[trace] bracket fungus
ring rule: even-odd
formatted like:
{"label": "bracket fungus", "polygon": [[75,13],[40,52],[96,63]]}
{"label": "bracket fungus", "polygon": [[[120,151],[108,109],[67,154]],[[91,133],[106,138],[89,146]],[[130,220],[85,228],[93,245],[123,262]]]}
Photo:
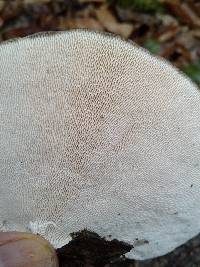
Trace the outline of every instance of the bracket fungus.
{"label": "bracket fungus", "polygon": [[57,248],[66,244],[70,239],[70,233],[79,231],[86,228],[108,239],[119,239],[135,247],[126,255],[130,258],[141,259],[151,258],[165,254],[200,232],[200,93],[195,85],[169,63],[162,59],[151,55],[145,50],[132,43],[110,35],[82,30],[74,30],[69,32],[45,33],[0,44],[0,223],[0,230],[8,230],[29,231],[40,234],[46,238]]}

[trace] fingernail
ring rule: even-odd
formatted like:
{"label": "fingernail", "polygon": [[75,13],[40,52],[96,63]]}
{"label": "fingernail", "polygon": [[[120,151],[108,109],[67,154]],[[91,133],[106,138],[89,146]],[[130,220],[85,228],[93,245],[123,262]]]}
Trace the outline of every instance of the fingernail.
{"label": "fingernail", "polygon": [[0,232],[0,267],[54,267],[58,267],[58,260],[54,249],[48,241],[39,236],[26,233],[12,232]]}

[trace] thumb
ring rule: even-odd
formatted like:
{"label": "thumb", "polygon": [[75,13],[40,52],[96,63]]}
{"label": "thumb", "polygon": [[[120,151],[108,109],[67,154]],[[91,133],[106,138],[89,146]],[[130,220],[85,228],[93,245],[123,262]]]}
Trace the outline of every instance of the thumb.
{"label": "thumb", "polygon": [[55,251],[48,241],[43,238],[39,236],[27,233],[13,232],[0,232],[0,267],[58,267],[58,260]]}

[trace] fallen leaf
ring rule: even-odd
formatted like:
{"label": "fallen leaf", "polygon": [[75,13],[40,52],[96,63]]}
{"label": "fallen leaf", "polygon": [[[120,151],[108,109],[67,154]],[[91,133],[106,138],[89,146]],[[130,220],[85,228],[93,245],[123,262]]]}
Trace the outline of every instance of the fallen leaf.
{"label": "fallen leaf", "polygon": [[5,1],[4,0],[0,0],[0,12],[2,10],[5,4]]}
{"label": "fallen leaf", "polygon": [[200,29],[196,29],[196,30],[191,31],[192,35],[197,38],[200,39]]}
{"label": "fallen leaf", "polygon": [[172,44],[168,46],[165,47],[160,55],[163,57],[164,57],[174,63],[179,68],[185,64],[185,63],[192,62],[192,56],[190,52],[183,45],[176,42],[172,42]]}
{"label": "fallen leaf", "polygon": [[200,18],[190,7],[187,3],[177,4],[172,2],[168,2],[168,5],[172,12],[177,16],[185,23],[189,25],[200,26]]}
{"label": "fallen leaf", "polygon": [[2,17],[0,15],[0,27],[2,27],[4,23],[4,21]]}
{"label": "fallen leaf", "polygon": [[187,17],[190,18],[193,24],[193,25],[200,26],[200,17],[191,9],[187,3],[184,3],[180,6],[182,6],[182,10],[186,12],[185,13],[189,16]]}
{"label": "fallen leaf", "polygon": [[51,0],[23,0],[23,3],[26,4],[42,4],[51,2]]}
{"label": "fallen leaf", "polygon": [[79,3],[104,3],[107,1],[105,0],[79,0]]}
{"label": "fallen leaf", "polygon": [[59,28],[59,30],[73,29],[78,28],[83,28],[97,30],[101,31],[103,30],[103,26],[97,20],[93,18],[77,18],[65,20],[66,19],[61,18]]}
{"label": "fallen leaf", "polygon": [[165,30],[159,34],[157,38],[159,42],[165,42],[170,40],[176,36],[180,30],[180,28],[176,26],[167,26],[169,27],[165,28]]}
{"label": "fallen leaf", "polygon": [[163,26],[173,26],[171,25],[175,26],[178,26],[178,22],[176,18],[168,14],[165,14],[160,13],[156,14],[157,19],[158,19],[162,22]]}
{"label": "fallen leaf", "polygon": [[197,40],[196,40],[194,35],[196,35],[191,31],[187,29],[188,30],[186,30],[182,28],[181,27],[181,32],[177,38],[176,39],[177,42],[182,44],[182,45],[188,49],[192,49],[194,46],[198,45]]}
{"label": "fallen leaf", "polygon": [[115,17],[108,8],[108,6],[106,5],[102,5],[100,8],[96,9],[96,16],[97,18],[106,30],[116,34],[118,34],[124,37],[124,38],[128,38],[131,34],[133,30],[133,25],[129,23],[119,23]]}

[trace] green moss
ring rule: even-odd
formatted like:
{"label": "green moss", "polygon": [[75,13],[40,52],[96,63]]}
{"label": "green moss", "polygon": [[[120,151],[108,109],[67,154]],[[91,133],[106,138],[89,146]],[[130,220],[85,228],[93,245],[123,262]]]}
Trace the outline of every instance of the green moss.
{"label": "green moss", "polygon": [[195,82],[200,86],[200,58],[196,63],[192,64],[188,64],[188,65],[182,68],[182,71],[186,74]]}
{"label": "green moss", "polygon": [[[125,8],[132,7],[138,10],[138,11],[147,12],[162,12],[164,9],[163,5],[158,1],[160,0],[116,0],[118,6]],[[112,0],[111,1],[108,2],[112,2]]]}
{"label": "green moss", "polygon": [[147,40],[143,45],[143,47],[150,51],[150,52],[154,54],[158,54],[160,50],[160,43],[155,40],[151,39]]}

